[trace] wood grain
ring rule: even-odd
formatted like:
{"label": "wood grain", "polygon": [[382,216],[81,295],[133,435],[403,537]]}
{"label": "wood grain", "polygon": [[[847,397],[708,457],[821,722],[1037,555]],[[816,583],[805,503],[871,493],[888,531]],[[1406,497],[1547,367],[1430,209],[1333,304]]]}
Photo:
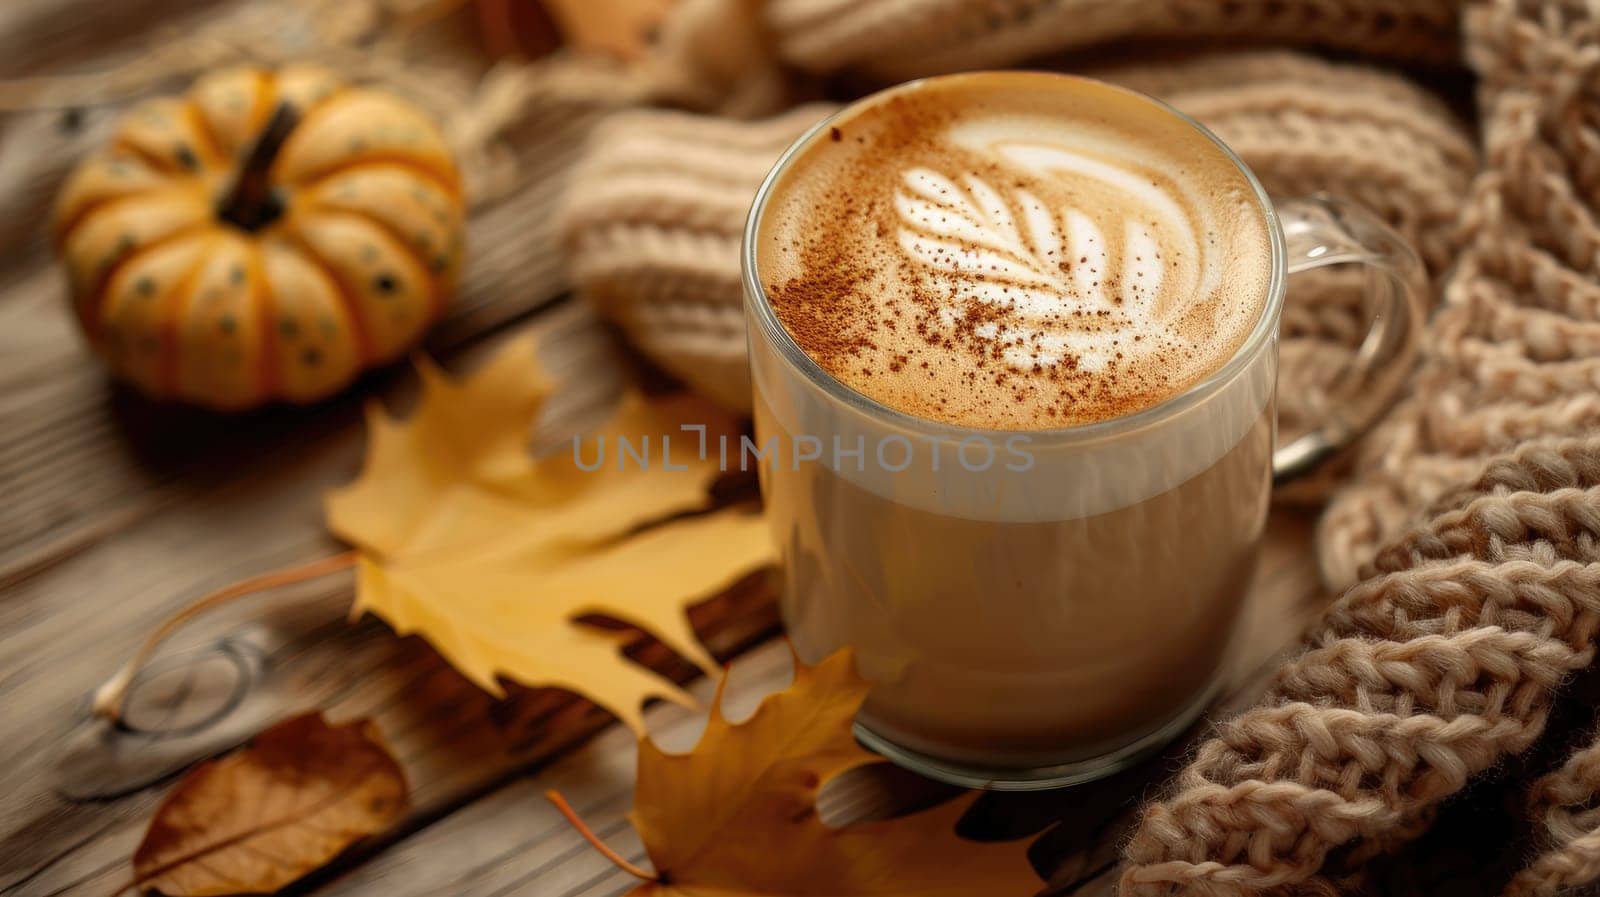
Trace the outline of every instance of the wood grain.
{"label": "wood grain", "polygon": [[[538,773],[512,781],[323,886],[322,891],[344,897],[379,894],[406,897],[440,894],[475,897],[523,894],[545,897],[617,897],[637,883],[586,846],[542,796],[546,789],[558,788],[607,842],[630,860],[647,866],[643,847],[627,822],[636,749],[627,733],[614,728]],[[1032,794],[987,794],[968,812],[961,831],[978,838],[1037,838],[1033,855],[1040,877],[1049,876],[1050,893],[1109,894],[1114,856],[1139,798],[1154,786],[1190,746],[1185,740],[1148,762],[1105,781],[1070,789]],[[1314,571],[1307,562],[1308,519],[1300,514],[1276,514],[1225,695],[1209,720],[1193,729],[1191,739],[1205,732],[1214,720],[1253,698],[1264,687],[1272,661],[1324,605]],[[831,825],[887,816],[952,796],[959,792],[886,766],[849,776],[824,792],[821,813]],[[739,720],[753,710],[760,697],[787,684],[792,671],[786,646],[768,643],[732,664],[727,706],[731,717]],[[704,716],[662,705],[646,715],[653,736],[668,751],[688,750],[703,727]],[[702,700],[710,694],[708,682],[695,688]]]}
{"label": "wood grain", "polygon": [[[238,482],[184,496],[133,527],[11,585],[0,596],[5,615],[0,643],[0,697],[17,732],[0,747],[0,856],[0,885],[27,894],[115,886],[160,786],[195,759],[229,748],[277,718],[321,706],[336,720],[372,715],[395,747],[413,785],[413,813],[393,836],[448,812],[523,766],[540,761],[607,724],[604,713],[558,692],[523,692],[496,702],[461,678],[415,639],[397,639],[377,622],[345,623],[349,580],[334,578],[232,606],[198,622],[165,647],[130,701],[129,732],[86,721],[84,695],[127,656],[143,631],[201,592],[242,575],[332,552],[338,547],[321,534],[319,495],[352,474],[360,455],[360,427],[340,433],[283,451]],[[540,431],[567,436],[576,422],[603,411],[619,382],[607,339],[585,307],[567,303],[535,323],[552,374],[573,379]],[[697,610],[691,617],[723,655],[773,631],[776,621],[765,581],[754,581]],[[645,644],[640,649],[681,679],[691,670]],[[490,350],[498,339],[468,354]]]}
{"label": "wood grain", "polygon": [[[0,345],[8,362],[0,368],[0,421],[7,427],[0,441],[0,487],[8,498],[0,511],[0,584],[7,583],[105,536],[199,492],[221,486],[278,454],[295,454],[295,444],[332,439],[358,421],[361,398],[394,387],[403,365],[369,374],[352,393],[311,409],[272,408],[249,414],[222,417],[149,402],[110,381],[78,337],[68,316],[59,276],[51,264],[39,263],[0,301]],[[426,343],[429,352],[445,355],[551,302],[562,287],[559,262],[547,221],[533,215],[551,204],[553,184],[476,215],[469,229],[470,245],[493,247],[476,253],[452,310]]]}
{"label": "wood grain", "polygon": [[[465,682],[416,640],[396,640],[378,623],[348,626],[340,619],[349,591],[341,583],[307,588],[204,622],[164,653],[129,716],[134,725],[166,734],[109,736],[116,762],[107,762],[107,733],[80,724],[82,703],[75,700],[111,662],[63,661],[78,687],[60,689],[68,704],[31,721],[38,737],[7,752],[0,787],[22,798],[7,803],[0,825],[6,893],[35,895],[113,889],[167,778],[195,758],[241,740],[276,718],[310,707],[327,707],[333,720],[372,715],[395,747],[413,785],[414,814],[378,845],[370,845],[356,869],[325,884],[338,892],[388,894],[546,892],[569,883],[576,893],[621,893],[630,884],[573,847],[564,827],[544,828],[525,806],[547,787],[562,787],[599,829],[626,839],[631,740],[616,727],[558,768],[582,770],[579,789],[555,771],[527,778],[541,763],[607,724],[603,716],[585,704],[542,692],[495,703]],[[1098,785],[1047,795],[988,795],[974,812],[979,835],[1027,837],[1044,831],[1035,860],[1057,887],[1071,887],[1105,873],[1134,801],[1171,765],[1175,751]],[[1259,689],[1268,658],[1296,634],[1321,602],[1303,544],[1309,527],[1299,518],[1278,514],[1232,678],[1235,702]],[[830,796],[846,818],[925,801],[949,790],[902,775],[895,789],[869,778]],[[718,622],[724,652],[772,630],[770,595],[754,584]],[[732,696],[741,701],[776,684],[784,674],[785,650],[770,645],[755,663],[765,674]],[[181,732],[230,702],[229,667],[257,677],[246,697],[197,735]],[[653,728],[670,742],[677,727],[696,724],[680,711],[662,707],[651,714]],[[70,638],[60,648],[81,653],[99,640]],[[461,863],[463,851],[482,856],[487,868]]]}
{"label": "wood grain", "polygon": [[[164,649],[136,695],[125,732],[85,722],[86,695],[158,620],[201,593],[244,576],[333,552],[319,519],[321,492],[353,476],[363,441],[354,398],[307,412],[276,411],[224,424],[146,405],[117,414],[130,395],[83,402],[85,393],[106,388],[83,373],[81,357],[65,394],[79,398],[76,412],[59,414],[52,426],[76,440],[52,452],[17,395],[31,385],[17,378],[0,410],[0,475],[35,508],[58,509],[47,530],[12,504],[0,511],[3,525],[33,541],[0,581],[0,696],[9,735],[0,748],[0,894],[109,893],[125,881],[128,859],[160,794],[180,770],[295,712],[323,706],[334,720],[372,715],[397,749],[414,789],[412,814],[309,886],[355,893],[431,893],[429,885],[467,893],[622,894],[630,883],[569,842],[570,833],[524,821],[526,795],[567,781],[535,773],[544,763],[608,725],[602,713],[558,693],[528,693],[497,703],[468,685],[419,641],[396,639],[377,622],[344,623],[349,583],[330,579],[245,603],[202,621]],[[1058,888],[1094,882],[1107,870],[1129,809],[1171,763],[1171,755],[1105,783],[1054,797],[986,797],[977,823],[991,834],[1040,837],[1036,862]],[[1288,642],[1320,603],[1308,551],[1309,518],[1275,513],[1235,675],[1243,695],[1259,685],[1264,658]],[[542,429],[547,435],[594,421],[617,390],[620,372],[608,335],[581,304],[565,303],[535,318],[548,368],[567,382]],[[561,767],[593,774],[572,796],[597,825],[637,852],[624,821],[631,764],[627,735],[614,731]],[[775,621],[770,596],[753,584],[696,616],[724,655],[772,631]],[[834,797],[852,812],[915,804],[950,792],[903,775],[891,785],[866,779]],[[404,406],[410,378],[392,372],[361,385]],[[499,341],[463,337],[449,364],[465,368]],[[178,440],[189,454],[174,464],[161,453]],[[56,539],[54,551],[37,548],[41,533]],[[72,341],[70,330],[57,328],[53,340]],[[96,479],[96,467],[122,465]]]}

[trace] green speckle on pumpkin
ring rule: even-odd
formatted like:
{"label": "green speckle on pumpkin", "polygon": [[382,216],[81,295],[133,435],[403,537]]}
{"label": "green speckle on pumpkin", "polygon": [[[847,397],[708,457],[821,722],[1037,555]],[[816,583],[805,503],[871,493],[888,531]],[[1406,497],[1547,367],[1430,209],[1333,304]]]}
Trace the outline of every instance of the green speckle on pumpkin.
{"label": "green speckle on pumpkin", "polygon": [[283,338],[292,340],[299,336],[299,322],[295,318],[284,317],[279,320],[278,331]]}
{"label": "green speckle on pumpkin", "polygon": [[156,284],[155,279],[147,275],[136,279],[134,286],[138,295],[142,297],[150,297],[154,295],[156,291]]}
{"label": "green speckle on pumpkin", "polygon": [[224,315],[219,320],[218,326],[221,333],[227,335],[231,335],[236,331],[237,325],[236,319],[231,315]]}
{"label": "green speckle on pumpkin", "polygon": [[378,249],[372,244],[369,243],[362,246],[360,252],[360,257],[362,261],[369,264],[378,260]]}
{"label": "green speckle on pumpkin", "polygon": [[174,149],[174,158],[181,167],[188,171],[196,171],[199,166],[198,160],[193,150],[186,144],[178,144]]}
{"label": "green speckle on pumpkin", "polygon": [[301,353],[300,357],[303,364],[310,367],[314,367],[320,364],[322,359],[322,352],[316,347],[308,347]]}
{"label": "green speckle on pumpkin", "polygon": [[245,282],[246,273],[242,264],[235,264],[230,271],[229,277],[230,283],[236,286],[241,285]]}
{"label": "green speckle on pumpkin", "polygon": [[325,335],[330,337],[335,336],[338,332],[338,326],[335,320],[330,317],[322,317],[319,321],[319,327]]}
{"label": "green speckle on pumpkin", "polygon": [[434,256],[431,264],[432,270],[436,273],[441,273],[448,269],[450,264],[449,259],[446,255],[440,254]]}

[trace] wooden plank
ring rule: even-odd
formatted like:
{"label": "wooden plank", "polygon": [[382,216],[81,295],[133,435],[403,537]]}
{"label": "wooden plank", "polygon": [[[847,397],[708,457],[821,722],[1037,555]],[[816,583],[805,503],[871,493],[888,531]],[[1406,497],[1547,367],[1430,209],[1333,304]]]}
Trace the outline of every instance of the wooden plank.
{"label": "wooden plank", "polygon": [[[14,78],[47,69],[59,69],[126,53],[133,46],[148,54],[152,26],[191,24],[196,12],[216,13],[216,0],[120,0],[116,3],[106,3],[101,0],[10,0],[0,7],[0,78]],[[84,28],[86,20],[92,20],[96,27]],[[163,36],[169,38],[183,33],[176,31]]]}
{"label": "wooden plank", "polygon": [[[634,858],[643,857],[642,847],[622,816],[630,806],[637,746],[629,731],[613,726],[608,732],[537,775],[514,781],[320,889],[328,894],[452,895],[456,897],[476,897],[534,889],[543,896],[573,893],[593,880],[628,885],[631,880],[590,849],[543,797],[545,788],[558,788],[612,846]],[[786,685],[791,674],[788,650],[781,642],[767,644],[734,664],[727,708],[730,718],[741,719],[753,711],[760,697]],[[670,751],[689,750],[703,728],[704,716],[663,704],[647,713],[647,722],[657,742]],[[710,698],[710,683],[701,681],[691,689],[702,701]]]}
{"label": "wooden plank", "polygon": [[[246,415],[218,416],[149,402],[110,381],[74,331],[57,272],[47,264],[36,264],[0,302],[0,343],[9,362],[0,369],[0,486],[8,498],[0,507],[0,585],[70,555],[84,545],[135,524],[195,491],[216,488],[301,443],[331,436],[357,422],[363,398],[392,387],[404,374],[403,365],[373,373],[350,393],[309,409],[272,408]],[[426,349],[442,356],[552,301],[564,282],[546,211],[560,185],[553,178],[515,199],[476,215],[468,233],[474,247],[481,247],[449,315],[429,338]]]}
{"label": "wooden plank", "polygon": [[[376,622],[347,626],[348,584],[336,580],[308,585],[204,619],[165,650],[140,689],[129,732],[84,725],[87,691],[118,665],[145,631],[173,610],[219,584],[335,551],[320,523],[320,494],[354,474],[361,452],[360,406],[371,395],[405,396],[410,378],[401,366],[367,376],[347,395],[309,409],[272,409],[227,418],[154,405],[111,383],[79,339],[37,226],[63,164],[98,139],[115,110],[94,110],[66,130],[57,112],[7,116],[0,138],[0,182],[27,188],[6,191],[0,304],[0,491],[0,729],[0,891],[24,894],[114,890],[151,809],[171,777],[198,757],[223,750],[280,716],[322,705],[338,716],[372,715],[392,736],[412,779],[416,811],[388,837],[398,838],[607,723],[606,715],[558,693],[527,693],[496,703],[468,684],[416,640],[398,640]],[[558,106],[535,109],[517,149],[523,186],[516,194],[476,209],[470,225],[468,271],[450,312],[426,342],[432,354],[470,363],[483,336],[548,305],[564,288],[551,213],[568,164],[598,111]],[[549,431],[564,433],[598,414],[619,383],[610,341],[584,307],[567,304],[542,321],[548,368],[571,381],[550,408]],[[692,614],[718,652],[732,651],[774,627],[771,601],[757,582]],[[51,0],[29,0],[28,8],[8,9],[1,26],[42,16],[66,22]],[[681,678],[691,671],[647,645],[640,650]]]}
{"label": "wooden plank", "polygon": [[[243,475],[290,444],[340,430],[358,418],[363,396],[379,393],[403,377],[403,365],[371,373],[344,395],[311,408],[271,408],[245,415],[220,416],[153,404],[112,382],[78,337],[43,228],[51,198],[70,163],[106,138],[118,108],[89,111],[67,129],[58,111],[7,115],[0,134],[0,276],[0,386],[0,487],[8,499],[0,505],[0,586],[39,567],[70,557],[79,547],[130,527],[192,490],[213,488]],[[482,197],[468,221],[466,272],[450,308],[424,344],[429,352],[446,356],[483,335],[546,305],[567,290],[554,213],[567,171],[582,149],[588,129],[605,111],[603,101],[534,104],[514,147],[502,147],[518,174],[517,189],[508,195]],[[7,12],[48,17],[52,2],[30,2],[29,8]],[[139,0],[179,8],[176,0]],[[445,119],[462,110],[439,109]]]}
{"label": "wooden plank", "polygon": [[[361,428],[354,425],[306,444],[289,444],[248,478],[212,488],[193,487],[142,523],[19,580],[0,592],[0,694],[8,735],[0,748],[0,888],[30,894],[106,886],[125,869],[126,860],[164,781],[196,758],[230,747],[274,719],[320,705],[341,719],[370,714],[389,734],[411,777],[415,810],[395,836],[464,802],[519,766],[537,761],[606,724],[607,716],[558,692],[534,692],[497,703],[464,681],[417,640],[397,640],[380,624],[345,625],[349,581],[308,584],[274,599],[246,602],[199,621],[162,653],[129,717],[134,726],[156,732],[116,732],[85,722],[85,694],[125,658],[145,631],[199,594],[245,575],[331,553],[338,547],[321,533],[320,494],[354,474],[362,446]],[[561,435],[604,408],[620,383],[608,338],[584,305],[567,304],[539,322],[547,369],[573,384],[551,408],[544,432]],[[697,625],[719,629],[711,645],[726,652],[772,630],[776,620],[763,583],[754,583],[695,613]],[[686,678],[690,670],[681,664],[668,670]]]}
{"label": "wooden plank", "polygon": [[[636,751],[630,733],[615,727],[547,768],[508,783],[322,885],[318,892],[345,897],[407,897],[442,894],[464,897],[535,895],[539,897],[618,897],[636,883],[586,846],[542,797],[545,789],[559,788],[602,837],[631,860],[647,865],[643,848],[624,817],[630,806]],[[1094,784],[1039,794],[989,794],[982,797],[964,821],[963,832],[979,838],[1037,838],[1032,858],[1054,893],[1111,894],[1116,853],[1140,798],[1156,786],[1215,720],[1245,705],[1263,689],[1276,659],[1326,604],[1308,549],[1312,518],[1304,513],[1279,511],[1274,514],[1224,695],[1206,723],[1196,726],[1186,739],[1141,766]],[[831,824],[881,817],[958,793],[888,767],[850,777],[825,791],[821,814]],[[730,718],[744,718],[763,694],[784,686],[791,675],[786,647],[769,643],[734,664],[728,693]],[[668,750],[688,750],[703,727],[703,716],[664,705],[646,715],[653,735]],[[710,684],[701,682],[696,692],[705,698]]]}
{"label": "wooden plank", "polygon": [[[521,802],[501,795],[509,780],[605,724],[594,710],[537,693],[509,702],[489,701],[414,640],[397,640],[375,622],[349,628],[338,619],[349,597],[344,584],[309,585],[272,602],[269,609],[241,607],[198,625],[166,651],[132,717],[135,726],[167,729],[156,735],[114,734],[108,763],[105,733],[80,727],[83,694],[119,661],[154,620],[205,589],[248,573],[332,549],[320,535],[316,494],[351,475],[359,455],[360,435],[352,430],[284,453],[259,477],[186,496],[139,527],[12,585],[0,606],[0,670],[0,699],[20,736],[0,745],[0,787],[13,796],[0,811],[0,882],[10,894],[48,894],[115,889],[162,785],[171,774],[198,756],[234,743],[277,717],[313,706],[327,706],[336,718],[373,715],[395,745],[413,781],[414,813],[371,850],[398,843],[336,886],[348,889],[370,879],[381,894],[417,881],[432,852],[452,857],[463,847],[438,840],[465,826],[489,851],[498,837],[529,835],[497,814]],[[1237,680],[1261,665],[1262,654],[1277,649],[1318,605],[1315,572],[1309,562],[1307,517],[1277,513],[1246,626]],[[614,369],[593,361],[609,349],[585,309],[569,305],[541,324],[553,371],[583,371],[582,388],[552,415],[568,421],[592,412],[616,385]],[[733,621],[725,649],[772,627],[770,600],[753,586],[721,622]],[[1081,811],[1069,815],[1087,837],[1062,840],[1041,863],[1065,869],[1095,843],[1107,851],[1109,826],[1088,826]],[[995,817],[1045,827],[1062,806],[1047,802],[1009,808],[997,797]],[[229,674],[252,683],[245,700],[194,737],[170,730],[199,725],[233,698]],[[619,731],[574,762],[615,769]],[[549,873],[562,881],[588,867],[561,868],[570,854],[553,842]],[[598,807],[597,825],[618,831],[626,800]],[[529,870],[493,854],[494,873],[522,881]],[[102,594],[109,583],[128,600],[66,602],[61,596]],[[609,875],[574,880],[584,891],[628,884]],[[1123,811],[1143,784],[1110,795],[1106,806]],[[1101,869],[1099,860],[1077,862],[1075,875]],[[1084,791],[1075,791],[1067,803],[1080,805]],[[538,893],[550,886],[540,874]]]}

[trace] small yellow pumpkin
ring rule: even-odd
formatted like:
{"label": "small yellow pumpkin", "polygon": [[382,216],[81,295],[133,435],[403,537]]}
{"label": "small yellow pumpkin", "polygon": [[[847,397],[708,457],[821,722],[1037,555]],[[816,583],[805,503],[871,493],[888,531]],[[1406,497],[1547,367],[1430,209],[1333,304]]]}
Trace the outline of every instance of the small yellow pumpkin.
{"label": "small yellow pumpkin", "polygon": [[464,225],[459,174],[442,134],[422,112],[388,92],[349,86],[321,67],[293,66],[280,70],[234,69],[203,76],[184,97],[149,100],[128,112],[108,147],[82,162],[63,189],[55,211],[56,246],[65,266],[77,317],[91,344],[118,374],[155,397],[175,398],[221,409],[245,409],[272,400],[313,401],[336,392],[367,367],[392,360],[414,343],[446,307],[460,266]]}

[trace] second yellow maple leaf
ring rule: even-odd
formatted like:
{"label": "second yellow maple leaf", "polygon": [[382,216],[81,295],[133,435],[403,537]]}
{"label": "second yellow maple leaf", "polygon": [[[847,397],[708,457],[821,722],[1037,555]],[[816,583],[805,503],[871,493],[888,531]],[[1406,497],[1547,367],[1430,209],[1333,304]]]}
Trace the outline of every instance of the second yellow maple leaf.
{"label": "second yellow maple leaf", "polygon": [[1042,885],[1028,861],[1026,842],[980,843],[958,838],[954,828],[975,794],[905,817],[831,828],[817,816],[817,794],[831,780],[852,769],[883,760],[856,744],[851,725],[871,686],[855,672],[853,656],[845,649],[811,668],[797,662],[794,682],[788,689],[767,697],[749,720],[735,725],[722,716],[720,688],[705,731],[693,752],[667,755],[647,739],[641,741],[634,809],[629,815],[656,871],[640,869],[599,842],[557,793],[549,796],[591,842],[626,871],[644,879],[628,897],[778,897],[808,895],[852,897],[1030,897]]}

